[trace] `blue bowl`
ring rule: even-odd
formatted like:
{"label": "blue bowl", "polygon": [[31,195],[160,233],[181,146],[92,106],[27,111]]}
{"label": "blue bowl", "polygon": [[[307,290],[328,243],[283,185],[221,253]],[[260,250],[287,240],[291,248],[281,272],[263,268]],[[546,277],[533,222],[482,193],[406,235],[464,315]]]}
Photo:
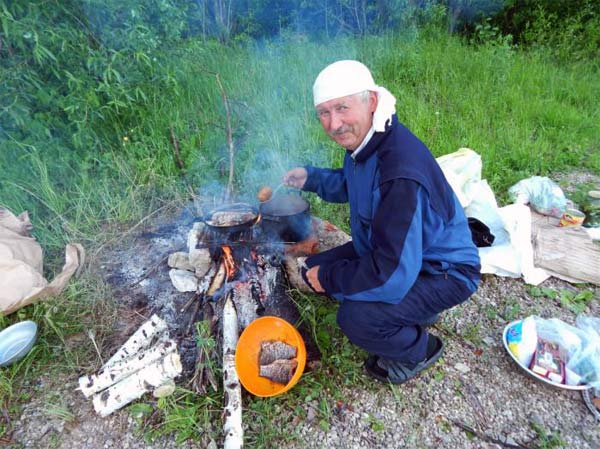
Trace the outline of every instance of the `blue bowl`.
{"label": "blue bowl", "polygon": [[31,321],[24,321],[12,325],[0,332],[0,367],[7,366],[23,358],[30,351],[36,340],[37,334],[37,326],[35,322]]}

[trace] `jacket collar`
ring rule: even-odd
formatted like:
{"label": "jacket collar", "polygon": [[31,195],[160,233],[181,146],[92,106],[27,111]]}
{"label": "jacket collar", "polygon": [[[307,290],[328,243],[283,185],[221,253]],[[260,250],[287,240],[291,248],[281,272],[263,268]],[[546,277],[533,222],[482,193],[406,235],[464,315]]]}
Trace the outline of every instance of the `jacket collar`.
{"label": "jacket collar", "polygon": [[377,149],[383,140],[390,134],[391,130],[398,122],[396,114],[393,114],[391,122],[386,125],[385,131],[381,132],[374,132],[372,136],[364,146],[360,149],[353,152],[351,156],[352,156],[355,162],[359,163],[364,161],[370,157]]}

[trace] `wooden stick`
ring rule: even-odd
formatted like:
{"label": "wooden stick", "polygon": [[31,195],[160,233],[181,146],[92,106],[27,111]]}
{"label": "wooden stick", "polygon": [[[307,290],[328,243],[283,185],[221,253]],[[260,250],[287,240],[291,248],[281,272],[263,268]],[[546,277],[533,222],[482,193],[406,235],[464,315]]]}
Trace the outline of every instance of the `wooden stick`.
{"label": "wooden stick", "polygon": [[195,292],[191,297],[180,309],[180,313],[184,313],[192,304],[197,297],[198,299],[199,293],[197,292]]}
{"label": "wooden stick", "polygon": [[226,273],[225,267],[222,261],[219,266],[216,274],[212,280],[206,294],[207,297],[211,297],[216,291],[220,289],[224,282],[225,281]]}
{"label": "wooden stick", "polygon": [[185,173],[185,166],[181,158],[180,150],[179,145],[179,141],[175,135],[174,130],[173,123],[170,123],[170,133],[172,145],[173,145],[175,161],[178,168],[181,174]]}
{"label": "wooden stick", "polygon": [[190,320],[187,326],[186,325],[186,330],[184,335],[188,335],[191,333],[193,326],[194,325],[196,321],[196,317],[200,309],[201,303],[202,303],[203,295],[202,297],[198,297],[198,301],[195,301],[194,306],[191,313]]}
{"label": "wooden stick", "polygon": [[227,187],[226,189],[224,201],[226,202],[230,199],[233,187],[234,163],[234,153],[235,155],[231,126],[231,116],[227,96],[223,86],[220,79],[219,73],[216,73],[215,75],[217,83],[221,92],[226,112],[226,132],[227,140],[229,148],[229,174]]}
{"label": "wooden stick", "polygon": [[450,420],[452,423],[463,430],[472,434],[484,441],[496,444],[502,445],[502,446],[514,449],[532,449],[528,447],[516,444],[512,444],[486,435],[459,421],[451,419]]}
{"label": "wooden stick", "polygon": [[132,374],[161,359],[170,353],[176,350],[176,342],[170,339],[158,344],[132,358],[114,362],[113,364],[95,374],[83,376],[79,378],[79,386],[84,395],[88,397],[105,389],[119,382]]}
{"label": "wooden stick", "polygon": [[225,417],[223,429],[224,433],[224,449],[238,449],[243,447],[242,409],[241,392],[241,388],[235,367],[235,353],[238,337],[238,321],[236,312],[230,297],[228,296],[224,302],[222,323],[223,327],[223,368],[224,406],[224,415]]}

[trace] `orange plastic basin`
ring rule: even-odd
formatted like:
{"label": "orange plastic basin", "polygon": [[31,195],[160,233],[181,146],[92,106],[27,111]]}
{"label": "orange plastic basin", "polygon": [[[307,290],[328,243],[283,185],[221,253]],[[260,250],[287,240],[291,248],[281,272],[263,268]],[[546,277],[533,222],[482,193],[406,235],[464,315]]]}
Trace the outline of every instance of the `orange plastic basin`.
{"label": "orange plastic basin", "polygon": [[[291,389],[302,376],[306,361],[306,350],[304,342],[301,336],[294,326],[280,318],[272,316],[265,316],[255,320],[247,326],[240,336],[237,344],[235,361],[237,374],[243,386],[251,393],[260,397],[269,397],[281,394]],[[266,378],[259,376],[259,355],[261,342],[271,340],[282,341],[297,348],[297,355],[295,359],[298,363],[295,373],[287,385],[278,384]]]}

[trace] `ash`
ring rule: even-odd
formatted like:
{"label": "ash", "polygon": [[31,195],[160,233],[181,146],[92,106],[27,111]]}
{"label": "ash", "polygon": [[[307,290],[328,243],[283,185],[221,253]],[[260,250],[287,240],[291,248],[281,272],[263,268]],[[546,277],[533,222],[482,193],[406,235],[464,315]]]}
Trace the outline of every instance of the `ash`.
{"label": "ash", "polygon": [[[154,224],[139,234],[110,251],[110,262],[106,262],[101,266],[107,274],[106,278],[121,306],[140,316],[149,318],[154,312],[168,324],[170,336],[176,338],[183,368],[182,378],[184,382],[193,377],[198,361],[196,323],[204,319],[210,320],[213,335],[219,343],[220,326],[216,326],[222,314],[222,299],[231,292],[252,292],[239,295],[246,303],[236,303],[241,329],[259,315],[272,315],[281,317],[292,323],[299,322],[299,313],[288,294],[288,285],[283,266],[284,244],[258,227],[249,233],[225,236],[209,232],[199,223],[195,223],[193,214],[187,209],[178,215]],[[204,292],[177,292],[170,279],[167,258],[174,252],[189,252],[189,234],[192,229],[198,229],[196,248],[209,248],[216,268],[222,255],[221,244],[230,244],[237,267],[237,274],[221,286],[209,297],[205,297]],[[311,343],[310,331],[300,328],[309,348],[317,348]],[[309,356],[316,352],[309,349]]]}

